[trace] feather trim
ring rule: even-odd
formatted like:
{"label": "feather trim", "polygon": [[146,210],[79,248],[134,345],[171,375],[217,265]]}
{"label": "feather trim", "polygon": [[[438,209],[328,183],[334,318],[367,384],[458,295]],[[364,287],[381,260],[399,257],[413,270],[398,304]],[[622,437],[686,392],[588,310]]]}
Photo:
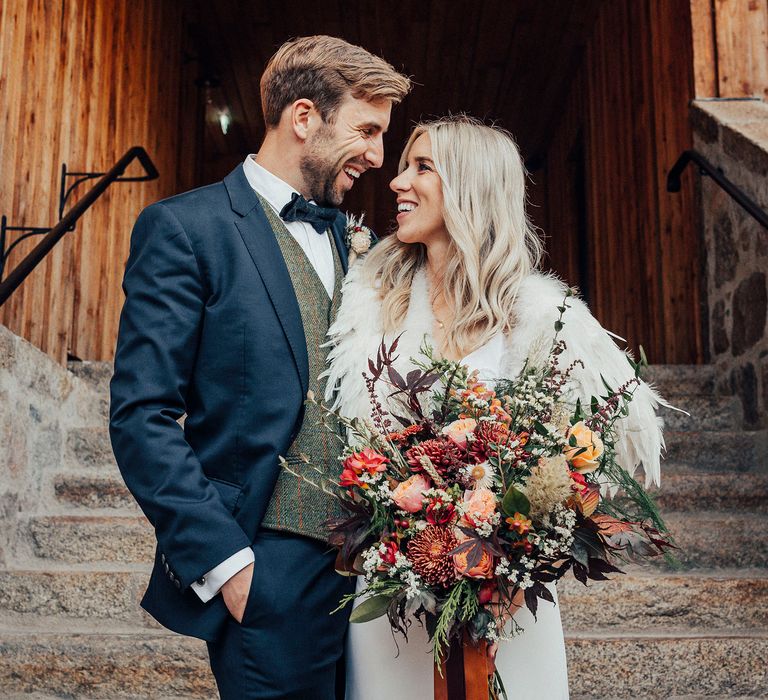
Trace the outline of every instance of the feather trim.
{"label": "feather trim", "polygon": [[[370,403],[363,376],[369,357],[374,357],[383,338],[389,345],[395,336],[384,336],[379,295],[362,271],[363,265],[361,259],[351,267],[343,286],[343,300],[337,317],[329,332],[329,369],[322,375],[328,379],[326,398],[346,416],[364,418],[370,416]],[[635,375],[627,354],[618,348],[607,331],[603,329],[581,299],[570,297],[560,336],[568,346],[559,359],[563,369],[577,359],[584,361],[585,368],[576,367],[572,375],[574,395],[588,405],[591,397],[606,392],[600,375],[616,389]],[[512,330],[505,340],[505,351],[498,376],[514,377],[518,375],[527,359],[535,364],[546,362],[554,334],[554,325],[567,288],[558,278],[537,272],[530,275],[523,281],[511,312]],[[650,385],[641,382],[629,406],[629,416],[618,424],[617,462],[632,475],[642,463],[646,485],[660,482],[660,456],[664,446],[661,420],[655,415],[658,405],[669,406]],[[433,318],[430,306],[426,275],[421,270],[414,278],[409,309],[401,334],[398,368],[403,374],[408,370],[408,358],[417,356],[425,335],[430,342]]]}
{"label": "feather trim", "polygon": [[[628,354],[618,348],[607,331],[599,324],[582,300],[571,296],[563,320],[564,326],[560,334],[567,346],[559,361],[563,368],[580,358],[586,367],[576,367],[572,375],[576,395],[588,406],[591,397],[606,393],[601,374],[612,388],[617,388],[634,377],[634,370],[630,363]],[[536,363],[545,360],[555,333],[554,327],[567,287],[557,277],[534,272],[523,281],[513,308],[513,326],[503,367],[505,376],[516,376],[528,356]],[[619,464],[632,475],[642,463],[646,485],[660,483],[660,456],[664,446],[661,419],[657,418],[656,411],[659,405],[668,406],[654,388],[642,381],[635,391],[629,407],[629,416],[617,424],[618,434],[616,457]]]}

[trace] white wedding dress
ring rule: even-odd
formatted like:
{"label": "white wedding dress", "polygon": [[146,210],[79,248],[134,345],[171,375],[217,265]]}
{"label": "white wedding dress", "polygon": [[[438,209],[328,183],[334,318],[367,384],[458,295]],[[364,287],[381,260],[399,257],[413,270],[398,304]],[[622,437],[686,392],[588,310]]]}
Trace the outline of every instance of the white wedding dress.
{"label": "white wedding dress", "polygon": [[[426,631],[416,620],[410,627],[407,644],[401,635],[393,636],[386,616],[366,623],[350,624],[347,648],[347,700],[430,700],[433,696],[433,659]],[[369,357],[374,357],[383,338],[389,346],[398,334],[383,334],[378,295],[361,273],[363,265],[359,262],[351,268],[344,284],[344,297],[336,321],[329,332],[331,344],[327,399],[335,386],[337,404],[344,416],[370,418],[369,396],[362,378]],[[536,621],[525,606],[516,613],[515,620],[525,631],[500,643],[496,664],[510,699],[560,700],[569,697],[566,656],[559,606],[540,599]],[[478,371],[484,380],[516,376],[526,359],[542,361],[548,353],[565,286],[554,278],[534,272],[524,280],[511,313],[516,329],[507,337],[499,335],[464,358],[463,363]],[[580,300],[572,298],[561,336],[568,344],[559,361],[566,367],[576,358],[584,359],[585,368],[574,372],[578,392],[587,399],[604,391],[601,375],[617,387],[633,375],[626,358]],[[648,482],[658,483],[659,455],[663,442],[654,410],[661,399],[646,383],[641,383],[632,402],[617,451],[617,461],[631,472],[642,462]],[[395,366],[403,376],[412,368],[408,358],[417,357],[423,340],[430,341],[433,322],[426,276],[422,270],[414,276],[408,313],[401,330]],[[378,400],[387,402],[382,391]],[[553,596],[557,602],[556,590],[551,586]]]}
{"label": "white wedding dress", "polygon": [[[433,696],[433,656],[425,629],[416,620],[410,627],[407,644],[400,634],[394,639],[388,620],[385,616],[366,623],[350,624],[347,645],[347,700],[430,700]],[[524,606],[515,615],[516,622],[524,629],[522,633],[500,643],[496,664],[510,699],[562,700],[569,697],[565,648],[559,607],[541,599],[536,620]],[[503,353],[503,338],[499,335],[489,343],[476,350],[462,360],[469,368],[479,370],[480,378],[490,383],[499,377]],[[358,581],[358,590],[365,585],[361,576]],[[550,586],[553,596],[557,600],[555,588]]]}

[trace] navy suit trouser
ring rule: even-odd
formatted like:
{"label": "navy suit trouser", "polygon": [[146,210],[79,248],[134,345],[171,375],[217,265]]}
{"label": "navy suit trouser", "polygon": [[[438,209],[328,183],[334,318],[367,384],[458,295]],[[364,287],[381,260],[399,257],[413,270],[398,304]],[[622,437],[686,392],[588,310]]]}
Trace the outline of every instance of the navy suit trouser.
{"label": "navy suit trouser", "polygon": [[261,530],[252,545],[255,558],[253,579],[242,622],[230,617],[217,641],[208,643],[211,665],[222,700],[342,700],[344,696],[344,647],[350,606],[332,615],[342,596],[354,590],[354,578],[341,576],[334,571],[335,552],[321,542],[289,533]]}

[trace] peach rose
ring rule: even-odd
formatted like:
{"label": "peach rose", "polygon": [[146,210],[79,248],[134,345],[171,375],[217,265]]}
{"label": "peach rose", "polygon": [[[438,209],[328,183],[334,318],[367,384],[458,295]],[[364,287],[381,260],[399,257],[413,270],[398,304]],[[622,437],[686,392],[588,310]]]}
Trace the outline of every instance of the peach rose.
{"label": "peach rose", "polygon": [[415,513],[421,510],[423,501],[423,492],[430,488],[429,480],[422,474],[415,474],[405,481],[398,484],[393,493],[393,500],[398,507],[403,510],[410,513]]}
{"label": "peach rose", "polygon": [[496,496],[492,491],[486,488],[478,488],[473,490],[465,492],[465,496],[464,509],[465,513],[464,518],[470,526],[475,527],[480,523],[488,521],[493,515],[496,509]]}
{"label": "peach rose", "polygon": [[464,418],[453,422],[444,428],[441,432],[448,437],[452,442],[463,449],[466,447],[467,439],[467,435],[473,432],[477,425],[477,420],[470,418]]}
{"label": "peach rose", "polygon": [[[571,427],[568,435],[569,443],[564,450],[565,457],[570,462],[571,468],[580,473],[588,473],[594,471],[599,465],[598,461],[604,450],[604,446],[600,437],[586,426],[582,420]],[[570,446],[571,437],[575,437],[576,446]]]}
{"label": "peach rose", "polygon": [[468,578],[483,579],[492,579],[494,576],[494,564],[493,557],[488,553],[484,549],[480,562],[468,570],[467,565],[468,555],[466,551],[453,555],[454,566],[459,574]]}

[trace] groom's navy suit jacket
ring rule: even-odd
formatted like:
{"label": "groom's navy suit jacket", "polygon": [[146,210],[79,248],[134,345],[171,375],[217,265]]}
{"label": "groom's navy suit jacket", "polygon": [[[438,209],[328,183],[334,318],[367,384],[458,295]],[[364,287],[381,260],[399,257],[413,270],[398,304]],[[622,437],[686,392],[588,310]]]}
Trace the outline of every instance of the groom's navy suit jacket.
{"label": "groom's navy suit jacket", "polygon": [[[135,224],[123,287],[127,299],[122,312],[111,391],[110,435],[118,464],[128,486],[155,529],[158,546],[152,574],[142,605],[161,623],[178,632],[213,641],[228,614],[220,594],[204,605],[189,585],[240,549],[251,545],[267,507],[279,470],[278,455],[285,454],[300,427],[309,378],[307,350],[299,308],[283,256],[257,197],[239,165],[224,181],[153,204],[143,211]],[[331,228],[345,272],[348,260],[342,214]],[[186,414],[183,429],[178,420]]]}

